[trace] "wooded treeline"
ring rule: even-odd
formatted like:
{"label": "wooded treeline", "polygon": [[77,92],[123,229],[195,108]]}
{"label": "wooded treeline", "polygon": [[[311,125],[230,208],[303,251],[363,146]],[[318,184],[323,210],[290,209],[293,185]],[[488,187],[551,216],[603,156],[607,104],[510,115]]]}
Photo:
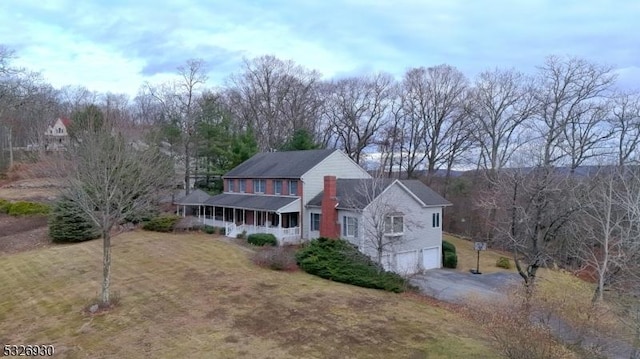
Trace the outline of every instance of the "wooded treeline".
{"label": "wooded treeline", "polygon": [[[574,268],[597,265],[605,252],[619,257],[624,249],[625,260],[606,260],[612,274],[639,263],[637,216],[637,174],[634,167],[640,158],[640,94],[617,88],[614,68],[578,58],[549,56],[530,74],[507,68],[489,69],[471,79],[451,65],[409,68],[400,79],[382,72],[325,80],[319,72],[270,55],[247,60],[218,88],[208,86],[206,60],[189,60],[177,70],[174,80],[163,83],[144,83],[134,99],[122,94],[96,93],[82,87],[53,88],[39,74],[12,66],[13,52],[0,48],[0,169],[9,166],[10,149],[25,148],[42,142],[45,129],[56,117],[67,117],[77,122],[92,105],[109,121],[123,130],[132,141],[161,143],[177,161],[188,184],[196,174],[220,175],[258,151],[319,147],[342,149],[355,161],[386,176],[418,177],[455,203],[447,212],[445,229],[488,241],[492,245],[515,251],[522,262],[522,277],[532,282],[537,268],[555,263]],[[590,220],[610,203],[617,222],[605,227],[614,242],[603,246],[601,222]],[[579,249],[584,244],[598,251],[589,258]],[[469,170],[460,176],[459,169]]]}

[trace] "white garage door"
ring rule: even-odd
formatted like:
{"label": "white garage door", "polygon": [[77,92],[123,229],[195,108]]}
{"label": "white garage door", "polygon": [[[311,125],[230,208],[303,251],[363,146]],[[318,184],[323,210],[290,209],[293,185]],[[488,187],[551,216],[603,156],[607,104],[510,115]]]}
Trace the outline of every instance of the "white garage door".
{"label": "white garage door", "polygon": [[423,269],[427,270],[429,269],[440,268],[441,252],[440,247],[434,247],[430,248],[425,248],[422,250],[423,256]]}
{"label": "white garage door", "polygon": [[402,275],[412,274],[420,271],[418,251],[401,252],[397,253],[396,258],[396,272]]}

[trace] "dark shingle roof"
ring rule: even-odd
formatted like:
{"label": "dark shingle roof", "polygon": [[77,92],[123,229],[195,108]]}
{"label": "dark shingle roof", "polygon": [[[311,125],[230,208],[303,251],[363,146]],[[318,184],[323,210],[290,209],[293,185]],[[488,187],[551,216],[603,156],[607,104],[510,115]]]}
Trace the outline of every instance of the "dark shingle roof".
{"label": "dark shingle roof", "polygon": [[251,209],[275,211],[285,206],[290,204],[298,199],[297,197],[272,196],[270,195],[256,195],[234,194],[224,193],[212,197],[206,201],[206,205],[213,206],[219,206],[243,209]]}
{"label": "dark shingle roof", "polygon": [[[394,179],[337,179],[336,188],[339,208],[353,208],[362,209],[366,206],[392,183],[396,180]],[[448,206],[452,204],[423,183],[417,180],[400,180],[401,183],[427,206]],[[321,206],[323,193],[322,191],[307,203],[311,206]]]}
{"label": "dark shingle roof", "polygon": [[427,206],[449,206],[453,204],[447,200],[434,191],[419,180],[399,180],[404,185]]}
{"label": "dark shingle roof", "polygon": [[205,203],[211,196],[207,193],[199,189],[195,189],[185,196],[174,201],[174,203],[178,205],[201,205]]}
{"label": "dark shingle roof", "polygon": [[249,159],[225,174],[223,177],[228,178],[299,178],[305,173],[315,166],[335,151],[335,149],[292,151],[258,153]]}

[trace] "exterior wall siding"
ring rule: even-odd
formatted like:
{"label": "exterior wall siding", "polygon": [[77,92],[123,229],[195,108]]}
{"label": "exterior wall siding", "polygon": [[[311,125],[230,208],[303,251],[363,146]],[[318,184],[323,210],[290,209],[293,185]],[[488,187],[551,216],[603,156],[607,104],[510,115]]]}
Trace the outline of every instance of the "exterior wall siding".
{"label": "exterior wall siding", "polygon": [[[340,151],[335,151],[316,166],[304,174],[299,184],[299,189],[304,200],[307,201],[313,198],[324,189],[324,175],[332,175],[338,178],[370,178],[371,176],[362,168],[350,159],[347,155]],[[302,233],[303,239],[308,239],[313,238],[309,232],[310,224],[310,217],[305,209],[303,217],[303,231]]]}
{"label": "exterior wall siding", "polygon": [[[379,203],[393,204],[393,206],[387,209],[393,212],[399,212],[403,214],[404,229],[403,240],[388,247],[389,251],[396,253],[417,250],[421,263],[422,259],[421,249],[435,247],[441,247],[442,235],[442,207],[423,207],[413,197],[397,184],[394,184],[364,210],[360,218],[359,233],[360,238],[351,240],[355,244],[366,254],[373,258],[377,256],[376,249],[375,238],[371,233],[374,229],[365,229],[373,217],[372,213]],[[432,216],[435,212],[440,216],[440,225],[434,229],[432,223]],[[345,214],[340,213],[341,224]],[[358,213],[351,212],[352,217]]]}

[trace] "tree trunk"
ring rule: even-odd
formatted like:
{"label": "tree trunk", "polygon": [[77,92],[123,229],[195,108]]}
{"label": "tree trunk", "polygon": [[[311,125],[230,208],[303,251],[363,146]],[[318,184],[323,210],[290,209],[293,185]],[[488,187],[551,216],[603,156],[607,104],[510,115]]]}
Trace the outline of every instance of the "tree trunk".
{"label": "tree trunk", "polygon": [[103,238],[103,277],[102,288],[101,301],[103,305],[110,305],[110,286],[111,264],[111,253],[110,238],[110,234],[109,230],[104,230],[102,234]]}
{"label": "tree trunk", "polygon": [[12,169],[14,164],[14,157],[12,143],[12,130],[9,126],[8,131],[8,136],[9,156],[9,169]]}
{"label": "tree trunk", "polygon": [[632,351],[630,355],[630,359],[640,359],[640,325],[636,324],[635,336],[634,337],[632,347]]}
{"label": "tree trunk", "polygon": [[188,140],[185,143],[185,195],[188,195],[190,192],[190,146]]}

